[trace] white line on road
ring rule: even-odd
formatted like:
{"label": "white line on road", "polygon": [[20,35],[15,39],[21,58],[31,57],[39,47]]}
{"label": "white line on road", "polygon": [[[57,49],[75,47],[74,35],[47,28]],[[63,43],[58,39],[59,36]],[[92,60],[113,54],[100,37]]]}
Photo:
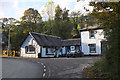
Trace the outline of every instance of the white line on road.
{"label": "white line on road", "polygon": [[44,73],[46,70],[47,69],[44,69]]}
{"label": "white line on road", "polygon": [[43,73],[43,77],[45,77],[45,73]]}
{"label": "white line on road", "polygon": [[44,68],[46,67],[45,65]]}
{"label": "white line on road", "polygon": [[40,63],[39,61],[38,63]]}
{"label": "white line on road", "polygon": [[42,62],[41,65],[44,65]]}

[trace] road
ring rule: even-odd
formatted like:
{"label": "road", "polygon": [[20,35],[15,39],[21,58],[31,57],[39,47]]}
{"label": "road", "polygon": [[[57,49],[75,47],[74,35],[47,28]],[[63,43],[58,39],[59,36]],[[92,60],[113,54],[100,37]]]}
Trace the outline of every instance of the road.
{"label": "road", "polygon": [[6,78],[83,78],[83,74],[82,72],[85,67],[90,66],[97,61],[101,60],[100,59],[100,57],[82,57],[78,58],[48,58],[32,59],[25,59],[19,58],[15,59],[11,58],[3,58],[3,67],[2,65],[3,69],[2,69],[3,71],[3,77]]}
{"label": "road", "polygon": [[42,65],[31,61],[29,61],[26,59],[21,59],[7,58],[2,58],[2,78],[42,78],[43,69]]}

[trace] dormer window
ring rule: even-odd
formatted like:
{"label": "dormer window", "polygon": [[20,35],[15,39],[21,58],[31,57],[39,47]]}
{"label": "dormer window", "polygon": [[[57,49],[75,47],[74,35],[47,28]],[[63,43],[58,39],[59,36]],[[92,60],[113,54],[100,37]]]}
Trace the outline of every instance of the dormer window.
{"label": "dormer window", "polygon": [[90,39],[95,39],[95,35],[94,30],[90,30],[92,31],[89,31]]}

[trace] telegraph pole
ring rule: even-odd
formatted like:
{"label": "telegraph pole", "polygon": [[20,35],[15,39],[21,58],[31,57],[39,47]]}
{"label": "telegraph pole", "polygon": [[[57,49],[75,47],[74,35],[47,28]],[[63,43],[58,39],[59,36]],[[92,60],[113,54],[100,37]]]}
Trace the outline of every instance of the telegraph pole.
{"label": "telegraph pole", "polygon": [[9,55],[10,47],[10,26],[9,24],[9,28],[8,39],[8,53]]}

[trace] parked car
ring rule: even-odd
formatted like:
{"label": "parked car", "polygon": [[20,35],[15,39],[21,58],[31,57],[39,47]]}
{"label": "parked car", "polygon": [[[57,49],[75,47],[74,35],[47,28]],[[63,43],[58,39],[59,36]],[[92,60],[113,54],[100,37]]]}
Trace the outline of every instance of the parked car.
{"label": "parked car", "polygon": [[67,55],[67,57],[80,57],[84,56],[84,53],[80,51],[76,50],[78,51],[70,51]]}

